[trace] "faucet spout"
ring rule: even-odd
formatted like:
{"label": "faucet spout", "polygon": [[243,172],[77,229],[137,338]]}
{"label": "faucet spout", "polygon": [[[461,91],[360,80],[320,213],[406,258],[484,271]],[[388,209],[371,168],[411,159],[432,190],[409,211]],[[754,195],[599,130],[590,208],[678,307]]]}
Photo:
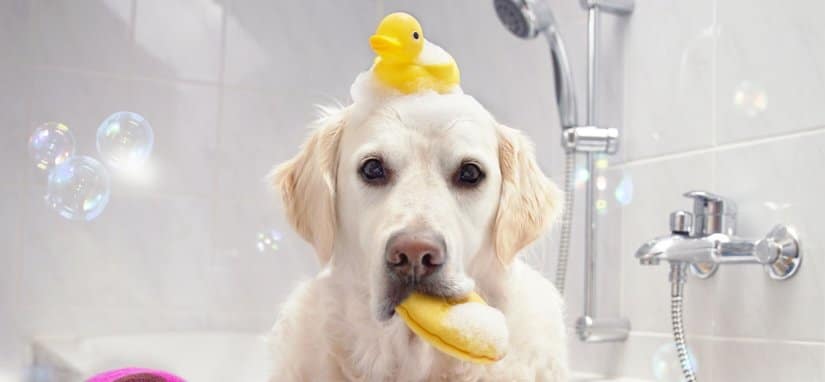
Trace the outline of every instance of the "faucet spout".
{"label": "faucet spout", "polygon": [[636,252],[635,256],[643,265],[653,265],[657,264],[662,260],[673,262],[693,263],[700,262],[712,262],[714,257],[714,253],[716,246],[714,242],[705,238],[691,238],[684,235],[675,234],[654,239],[641,246]]}

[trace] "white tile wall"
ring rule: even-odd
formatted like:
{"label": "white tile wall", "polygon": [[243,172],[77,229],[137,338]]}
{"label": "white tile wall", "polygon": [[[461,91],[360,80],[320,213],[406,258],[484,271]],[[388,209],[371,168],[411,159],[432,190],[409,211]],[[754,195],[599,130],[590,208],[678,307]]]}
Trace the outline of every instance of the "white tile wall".
{"label": "white tile wall", "polygon": [[371,57],[367,40],[378,21],[376,2],[360,0],[345,2],[332,1],[312,2],[232,0],[226,23],[226,83],[255,88],[273,89],[277,91],[311,95],[315,102],[329,102],[333,97],[342,98],[348,96],[353,76],[371,65]]}
{"label": "white tile wall", "polygon": [[627,23],[627,28],[615,32],[625,36],[626,52],[624,91],[625,119],[625,139],[623,143],[626,158],[633,159],[652,157],[663,154],[710,146],[713,141],[713,110],[714,38],[714,0],[683,1],[670,0],[666,1],[639,1],[637,9]]}
{"label": "white tile wall", "polygon": [[820,21],[825,11],[825,1],[799,1],[792,10],[782,1],[760,1],[758,8],[753,6],[751,1],[718,1],[717,14],[719,26],[716,100],[719,122],[717,137],[719,142],[734,142],[759,137],[774,136],[825,125],[825,110],[821,107],[825,94],[825,32]]}
{"label": "white tile wall", "polygon": [[[620,311],[632,321],[633,331],[627,344],[595,345],[574,344],[573,366],[607,374],[656,379],[652,362],[656,348],[646,343],[670,341],[667,266],[640,266],[631,256],[644,241],[667,232],[668,212],[692,207],[680,194],[691,189],[707,189],[735,199],[740,207],[739,233],[746,237],[758,237],[780,222],[797,226],[802,237],[805,262],[797,277],[783,283],[770,280],[759,266],[725,267],[709,280],[690,279],[686,288],[686,323],[690,344],[697,356],[701,380],[724,381],[823,381],[825,341],[821,340],[825,324],[825,294],[820,257],[822,246],[817,222],[820,184],[814,165],[824,159],[825,119],[821,111],[825,81],[822,70],[824,28],[815,20],[823,13],[821,1],[801,1],[792,9],[782,2],[762,1],[747,3],[713,0],[689,2],[638,1],[636,13],[611,38],[623,41],[627,51],[608,53],[607,61],[623,61],[623,99],[615,102],[623,106],[623,160],[610,167],[611,188],[620,176],[630,176],[634,185],[633,203],[620,209],[620,224],[607,220],[605,229],[620,236],[603,238],[602,247],[612,240],[620,247],[621,265],[613,274],[599,274],[601,284],[621,286]],[[563,21],[568,12],[582,12],[558,8]]]}
{"label": "white tile wall", "polygon": [[0,89],[4,89],[0,94],[0,124],[3,128],[4,137],[0,142],[0,170],[3,174],[3,180],[0,184],[0,190],[20,192],[24,184],[24,169],[19,166],[21,158],[27,157],[27,142],[29,131],[27,123],[29,84],[29,72],[15,64],[6,64],[0,63]]}
{"label": "white tile wall", "polygon": [[[699,154],[645,164],[628,166],[617,169],[633,181],[633,202],[623,208],[621,245],[622,269],[621,275],[623,312],[631,319],[634,330],[646,332],[667,332],[670,327],[670,286],[668,281],[669,267],[665,264],[654,266],[640,266],[633,256],[637,248],[650,239],[669,234],[669,212],[679,209],[692,211],[692,202],[682,196],[683,192],[693,189],[713,189],[713,154]],[[713,321],[707,319],[706,305],[715,300],[716,278],[699,282],[689,282],[686,287],[686,324],[694,334],[711,334]]]}
{"label": "white tile wall", "polygon": [[18,285],[22,247],[22,228],[18,221],[11,217],[22,217],[24,213],[21,202],[22,195],[19,190],[0,192],[0,211],[2,211],[2,220],[0,220],[0,257],[4,265],[0,268],[0,343],[12,345],[0,346],[0,373],[0,381],[5,373],[16,369],[22,359],[19,349],[23,344],[22,339],[17,328],[15,312],[17,308],[16,294]]}
{"label": "white tile wall", "polygon": [[146,81],[133,81],[128,106],[137,110],[154,126],[155,143],[145,180],[137,182],[130,179],[122,179],[122,183],[132,189],[156,192],[210,196],[216,174],[218,121],[219,111],[220,90],[214,86],[189,83],[148,80]]}
{"label": "white tile wall", "polygon": [[132,65],[132,37],[133,1],[112,0],[75,2],[48,0],[31,1],[30,19],[28,21],[31,39],[32,60],[34,64],[80,70],[99,71],[113,73],[128,73]]}
{"label": "white tile wall", "polygon": [[[536,141],[540,165],[560,183],[562,162],[549,57],[543,40],[521,41],[502,29],[488,1],[384,0],[285,2],[254,0],[107,0],[76,2],[53,0],[0,1],[0,172],[0,381],[19,379],[28,356],[26,345],[33,335],[110,333],[210,329],[264,330],[272,323],[278,304],[296,281],[318,270],[309,247],[288,229],[278,202],[262,179],[272,165],[294,155],[316,103],[347,102],[350,83],[357,72],[369,66],[371,57],[366,40],[383,14],[404,9],[420,17],[428,37],[448,49],[462,66],[463,88],[487,106],[502,122],[524,130]],[[638,0],[636,13],[628,19],[603,16],[599,121],[622,129],[622,150],[605,173],[608,187],[598,195],[608,203],[601,218],[597,312],[630,317],[634,329],[627,343],[594,345],[570,342],[575,369],[655,380],[654,355],[670,343],[666,266],[638,266],[631,254],[647,239],[666,233],[668,212],[691,207],[681,193],[698,187],[715,191],[739,201],[741,235],[758,236],[780,221],[798,226],[806,255],[800,274],[783,284],[769,280],[760,267],[725,267],[712,280],[690,280],[687,287],[687,330],[703,381],[825,381],[825,264],[817,255],[825,250],[819,226],[821,181],[816,168],[825,158],[825,117],[821,107],[825,92],[825,29],[819,19],[825,10],[820,0],[800,0],[792,6],[780,1],[689,1]],[[94,134],[99,121],[118,109],[143,113],[154,126],[156,146],[146,173],[139,177],[114,176],[112,200],[104,214],[91,223],[67,222],[44,208],[42,201],[44,175],[30,166],[25,147],[28,134],[39,123],[55,119],[69,125],[78,140],[78,153],[95,155]],[[552,0],[552,5],[568,46],[579,90],[584,90],[586,16],[576,1]],[[568,320],[571,324],[581,312],[582,242],[577,234],[567,282]],[[277,252],[258,250],[256,235],[272,230],[284,233]],[[621,178],[633,180],[633,201],[625,207],[611,196]],[[552,275],[556,236],[535,246]],[[582,233],[583,193],[578,192],[576,233]]]}
{"label": "white tile wall", "polygon": [[222,5],[210,0],[181,0],[172,2],[161,0],[142,0],[136,2],[135,24],[134,29],[135,54],[134,59],[135,73],[155,77],[163,77],[216,82],[219,78],[222,56],[221,35],[225,9]]}
{"label": "white tile wall", "polygon": [[787,282],[777,283],[767,279],[759,269],[736,269],[719,274],[719,288],[730,292],[720,295],[716,311],[718,324],[717,333],[730,336],[736,336],[825,342],[825,269],[825,258],[818,255],[825,250],[825,238],[817,221],[824,211],[819,199],[819,191],[825,187],[825,180],[818,176],[811,176],[811,164],[822,160],[825,153],[825,131],[784,137],[717,153],[718,191],[740,201],[740,233],[745,236],[758,237],[767,233],[773,224],[782,223],[796,226],[806,255],[804,265],[797,276]]}

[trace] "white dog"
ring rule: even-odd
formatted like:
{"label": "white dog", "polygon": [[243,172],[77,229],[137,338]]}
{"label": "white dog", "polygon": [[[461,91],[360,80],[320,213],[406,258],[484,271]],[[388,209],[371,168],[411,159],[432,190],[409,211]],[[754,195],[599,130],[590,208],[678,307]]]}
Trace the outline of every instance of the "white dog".
{"label": "white dog", "polygon": [[[562,301],[553,285],[516,257],[517,253],[545,232],[559,210],[559,191],[542,173],[535,161],[531,143],[519,132],[499,124],[469,95],[426,95],[400,97],[365,109],[355,105],[336,111],[321,120],[297,156],[274,170],[273,181],[280,190],[290,222],[301,236],[313,245],[324,268],[318,276],[295,289],[284,306],[271,338],[275,359],[272,381],[566,381],[568,372]],[[413,290],[440,296],[458,296],[474,290],[506,316],[509,333],[509,352],[503,360],[486,366],[467,363],[445,356],[414,335],[393,312],[396,305]]]}

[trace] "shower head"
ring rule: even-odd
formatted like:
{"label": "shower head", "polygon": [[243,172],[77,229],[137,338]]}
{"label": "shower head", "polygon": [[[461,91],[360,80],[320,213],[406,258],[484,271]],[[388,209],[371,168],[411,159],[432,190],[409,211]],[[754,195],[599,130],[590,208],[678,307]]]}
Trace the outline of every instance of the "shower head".
{"label": "shower head", "polygon": [[548,3],[544,0],[493,0],[495,10],[501,22],[515,35],[524,39],[531,39],[536,37],[540,34],[544,34],[550,48],[554,73],[556,98],[560,120],[563,129],[578,125],[575,90],[572,73],[562,39],[557,30],[555,21]]}
{"label": "shower head", "polygon": [[494,0],[494,6],[497,14],[500,20],[512,33],[521,38],[526,39],[531,39],[555,24],[549,5],[544,0]]}

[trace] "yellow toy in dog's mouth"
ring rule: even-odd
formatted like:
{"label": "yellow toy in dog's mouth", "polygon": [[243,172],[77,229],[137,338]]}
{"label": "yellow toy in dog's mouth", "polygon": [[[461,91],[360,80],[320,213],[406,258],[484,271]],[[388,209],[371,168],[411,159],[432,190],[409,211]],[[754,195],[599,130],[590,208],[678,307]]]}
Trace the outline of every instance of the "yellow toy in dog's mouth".
{"label": "yellow toy in dog's mouth", "polygon": [[490,364],[503,358],[506,354],[508,342],[508,332],[504,315],[498,310],[487,305],[477,293],[473,292],[463,298],[451,301],[444,298],[414,293],[395,308],[396,312],[414,333],[440,351],[459,359],[481,364]]}

